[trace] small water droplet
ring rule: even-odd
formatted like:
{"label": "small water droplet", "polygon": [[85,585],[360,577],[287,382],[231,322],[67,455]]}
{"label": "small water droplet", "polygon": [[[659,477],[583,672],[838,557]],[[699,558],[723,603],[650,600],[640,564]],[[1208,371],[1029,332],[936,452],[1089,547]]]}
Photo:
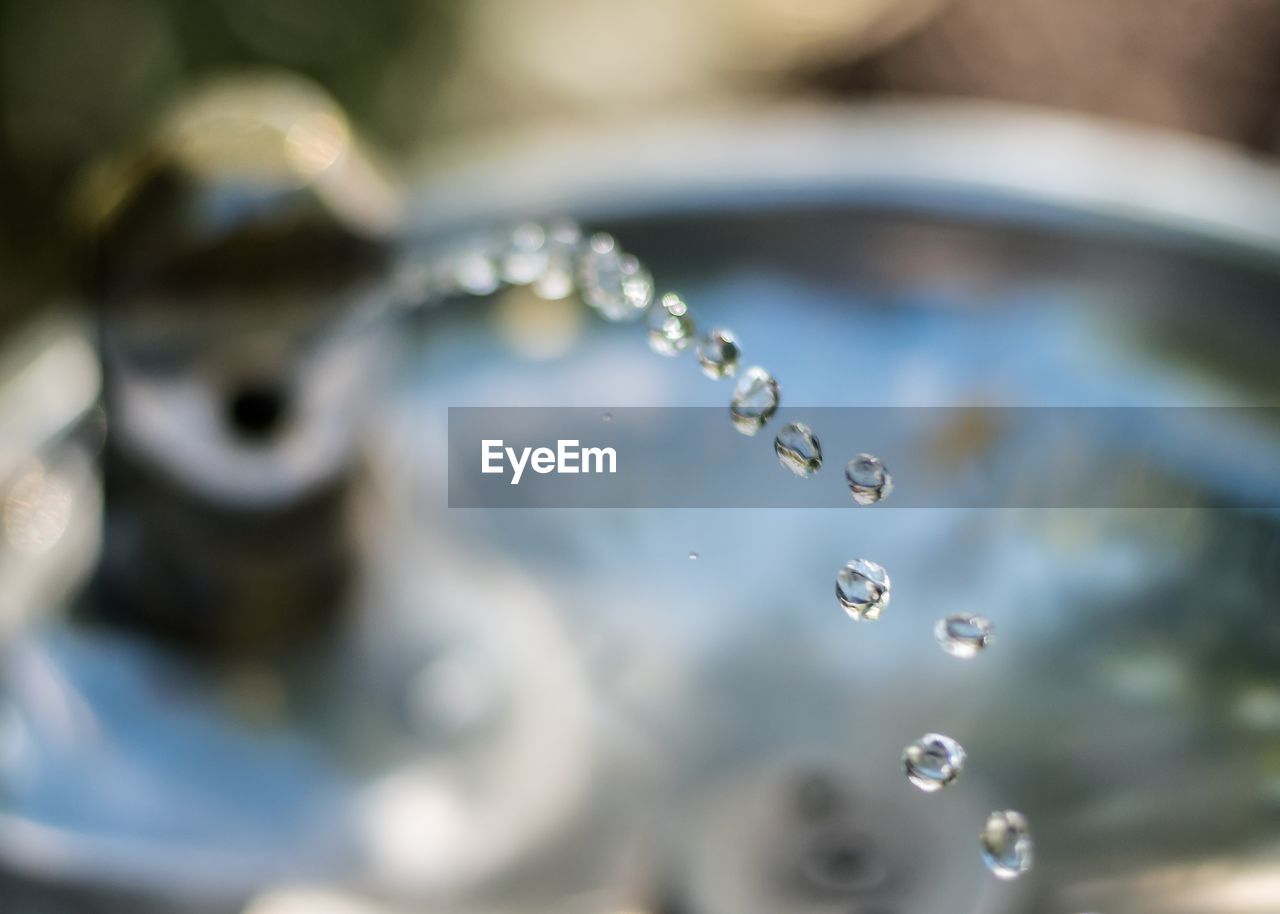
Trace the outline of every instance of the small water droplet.
{"label": "small water droplet", "polygon": [[754,435],[777,410],[780,398],[778,384],[768,372],[758,367],[750,367],[736,382],[731,403],[731,416],[735,426],[743,434]]}
{"label": "small water droplet", "polygon": [[688,347],[692,341],[696,327],[685,302],[673,293],[667,293],[655,304],[651,307],[649,314],[649,342],[652,349],[657,353],[668,356],[675,356]]}
{"label": "small water droplet", "polygon": [[775,451],[780,463],[794,474],[801,477],[809,477],[822,466],[822,454],[820,442],[809,427],[801,423],[791,423],[781,430],[775,438]]}
{"label": "small water droplet", "polygon": [[638,318],[651,303],[653,296],[653,285],[651,276],[635,257],[624,253],[618,248],[612,236],[602,233],[593,235],[579,262],[579,279],[584,300],[608,319],[614,321],[629,321]]}
{"label": "small water droplet", "polygon": [[725,328],[714,328],[705,335],[699,343],[697,349],[697,356],[704,374],[715,380],[734,375],[740,356],[740,347],[733,333]]}
{"label": "small water droplet", "polygon": [[860,505],[869,505],[877,502],[888,496],[894,490],[892,477],[878,458],[872,455],[863,453],[858,455],[849,461],[846,467],[846,479],[855,502]]}
{"label": "small water droplet", "polygon": [[960,658],[971,658],[994,641],[994,628],[991,622],[983,616],[974,614],[952,614],[938,621],[934,629],[934,635],[937,642],[947,653]]}
{"label": "small water droplet", "polygon": [[982,856],[985,864],[994,875],[1003,880],[1012,880],[1029,870],[1033,862],[1033,844],[1027,820],[1018,812],[1011,810],[992,812],[988,818],[981,833]]}
{"label": "small water droplet", "polygon": [[945,735],[930,732],[904,748],[902,759],[907,778],[916,787],[925,792],[934,792],[955,782],[961,773],[965,760],[965,752],[958,742]]}
{"label": "small water droplet", "polygon": [[606,412],[602,414],[602,421],[606,423],[611,422],[613,417],[610,412]]}
{"label": "small water droplet", "polygon": [[472,295],[481,296],[492,294],[498,287],[500,282],[498,266],[490,246],[478,240],[458,253],[453,263],[454,279],[459,290]]}
{"label": "small water droplet", "polygon": [[878,619],[882,611],[890,602],[890,578],[884,568],[875,562],[863,559],[852,559],[837,573],[836,594],[840,603],[851,618],[861,621]]}
{"label": "small water droplet", "polygon": [[546,230],[546,261],[541,274],[533,282],[532,289],[539,297],[550,300],[560,300],[569,296],[575,288],[575,275],[578,255],[581,244],[581,230],[573,221],[565,219],[551,221]]}
{"label": "small water droplet", "polygon": [[699,557],[699,553],[695,551],[690,551],[688,554],[688,559],[692,561],[696,561]]}
{"label": "small water droplet", "polygon": [[503,280],[508,283],[518,285],[526,285],[533,282],[541,276],[545,269],[548,257],[547,237],[543,227],[535,223],[525,223],[514,227],[499,260],[500,273]]}

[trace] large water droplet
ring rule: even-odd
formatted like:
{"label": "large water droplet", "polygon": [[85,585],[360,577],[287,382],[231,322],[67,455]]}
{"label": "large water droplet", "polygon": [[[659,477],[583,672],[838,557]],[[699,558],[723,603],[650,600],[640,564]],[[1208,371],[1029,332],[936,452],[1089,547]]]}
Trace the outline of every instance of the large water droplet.
{"label": "large water droplet", "polygon": [[877,620],[883,609],[888,606],[890,599],[890,578],[883,567],[876,563],[865,559],[852,559],[837,573],[836,594],[840,603],[849,616],[857,620]]}
{"label": "large water droplet", "polygon": [[636,258],[621,251],[612,236],[601,233],[593,236],[579,263],[579,279],[584,300],[608,319],[614,321],[629,321],[638,318],[651,303],[653,295],[653,283],[650,275]]}
{"label": "large water droplet", "polygon": [[775,452],[781,465],[799,477],[809,477],[822,466],[822,454],[820,442],[809,427],[801,423],[791,423],[782,429],[775,438]]}
{"label": "large water droplet", "polygon": [[548,258],[547,238],[543,227],[535,223],[524,223],[513,229],[499,260],[501,277],[505,282],[517,285],[526,285],[532,283],[542,275],[546,267]]}
{"label": "large water droplet", "polygon": [[1012,880],[1029,870],[1033,862],[1033,844],[1027,820],[1018,812],[1011,810],[992,812],[988,818],[981,833],[982,856],[986,865],[994,875],[1003,880]]}
{"label": "large water droplet", "polygon": [[582,233],[576,223],[566,219],[550,222],[546,230],[546,261],[541,274],[533,281],[532,289],[539,297],[550,300],[564,299],[572,293],[575,286],[575,275]]}
{"label": "large water droplet", "polygon": [[873,504],[888,496],[893,490],[893,479],[880,460],[872,455],[863,453],[858,455],[849,461],[846,467],[846,478],[854,501],[861,505]]}
{"label": "large water droplet", "polygon": [[993,624],[984,616],[973,614],[952,614],[938,621],[934,629],[935,638],[942,649],[953,656],[961,658],[971,658],[994,641]]}
{"label": "large water droplet", "polygon": [[731,417],[738,430],[748,435],[754,435],[777,410],[780,398],[778,384],[768,372],[758,367],[750,367],[736,382],[731,403]]}
{"label": "large water droplet", "polygon": [[680,297],[672,293],[667,293],[651,307],[649,314],[649,342],[652,349],[657,353],[668,356],[675,356],[688,347],[692,341],[695,331],[695,324],[686,304]]}
{"label": "large water droplet", "polygon": [[902,759],[908,780],[923,792],[934,792],[955,782],[961,773],[965,759],[965,752],[958,742],[943,734],[929,733],[904,748]]}
{"label": "large water droplet", "polygon": [[714,328],[702,338],[697,347],[697,356],[704,374],[715,380],[734,375],[740,356],[740,347],[732,332],[723,328]]}

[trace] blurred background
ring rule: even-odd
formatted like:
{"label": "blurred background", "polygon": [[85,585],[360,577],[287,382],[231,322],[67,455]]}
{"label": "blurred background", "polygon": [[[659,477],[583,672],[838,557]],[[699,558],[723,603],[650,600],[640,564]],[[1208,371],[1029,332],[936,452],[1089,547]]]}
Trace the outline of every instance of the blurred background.
{"label": "blurred background", "polygon": [[[1280,514],[1273,506],[1280,440],[1273,409],[1280,397],[1280,3],[1275,0],[652,0],[374,0],[358,5],[301,0],[0,2],[0,911],[4,914],[526,914],[957,914],[1275,914],[1280,905]],[[923,442],[867,433],[891,470],[908,448],[939,472],[986,473],[1004,505],[1043,503],[1019,494],[1091,471],[1164,493],[1165,508],[1013,509],[683,510],[451,510],[445,462],[449,406],[580,406],[607,411],[630,406],[725,406],[732,382],[703,379],[689,350],[671,362],[649,351],[640,325],[604,321],[581,301],[580,232],[606,231],[689,304],[701,330],[724,325],[783,385],[783,407],[767,431],[712,452],[655,454],[659,471],[746,483],[749,461],[773,461],[772,430],[816,406],[1054,406],[1140,409],[1161,451],[1133,454],[1124,409],[1062,454],[985,423],[939,421]],[[859,554],[891,570],[894,603],[876,624],[853,625],[830,593],[835,570]],[[983,867],[977,832],[994,809],[1018,809],[1032,821],[1035,865],[1008,883]],[[930,730],[958,738],[970,760],[959,784],[926,796],[902,777],[901,747]],[[970,662],[946,656],[932,640],[937,618],[977,610],[995,621],[998,642]],[[813,479],[776,484],[842,487],[843,453]]]}
{"label": "blurred background", "polygon": [[933,96],[999,99],[1096,114],[1211,137],[1258,155],[1273,155],[1280,141],[1280,6],[1270,0],[1052,3],[1047,0],[878,0],[790,2],[783,0],[662,0],[641,5],[583,0],[507,3],[492,0],[461,3],[376,0],[354,14],[345,4],[292,0],[227,0],[198,4],[127,0],[106,7],[86,0],[3,4],[0,184],[4,189],[0,243],[3,313],[29,308],[66,284],[71,246],[68,187],[89,165],[135,144],[166,107],[200,78],[263,66],[287,68],[313,78],[333,95],[370,139],[400,161],[416,161],[447,145],[483,137],[511,143],[524,131],[574,125],[621,125],[656,112],[703,112],[751,100],[867,100]]}

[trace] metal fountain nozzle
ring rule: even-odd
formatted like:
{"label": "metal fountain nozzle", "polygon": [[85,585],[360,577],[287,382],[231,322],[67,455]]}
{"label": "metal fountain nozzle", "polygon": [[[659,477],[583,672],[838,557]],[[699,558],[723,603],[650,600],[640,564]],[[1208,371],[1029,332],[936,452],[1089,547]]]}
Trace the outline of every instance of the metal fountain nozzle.
{"label": "metal fountain nozzle", "polygon": [[94,612],[118,622],[196,645],[234,647],[268,644],[310,628],[336,609],[352,566],[347,519],[348,497],[360,458],[361,423],[380,347],[386,271],[398,218],[396,197],[336,104],[319,90],[294,76],[229,78],[206,85],[175,107],[139,150],[98,174],[87,199],[96,242],[89,292],[99,316],[106,405],[110,421],[104,472],[107,535]]}

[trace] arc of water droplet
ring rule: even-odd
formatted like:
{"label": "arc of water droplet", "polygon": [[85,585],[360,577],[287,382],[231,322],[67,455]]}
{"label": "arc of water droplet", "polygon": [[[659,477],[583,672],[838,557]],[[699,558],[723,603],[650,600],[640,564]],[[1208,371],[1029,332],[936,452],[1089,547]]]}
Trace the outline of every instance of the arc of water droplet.
{"label": "arc of water droplet", "polygon": [[[580,228],[564,219],[547,227],[522,225],[511,231],[508,250],[494,258],[474,246],[453,265],[454,289],[477,295],[491,294],[501,282],[527,283],[546,298],[564,298],[577,285],[587,303],[611,320],[630,320],[651,307],[654,285],[650,274],[637,258],[620,252],[612,236],[597,233],[583,248]],[[992,813],[982,831],[983,860],[1000,879],[1014,879],[1031,866],[1031,839],[1025,818],[1013,810]],[[889,601],[889,575],[876,563],[855,558],[837,576],[836,594],[845,610],[855,619],[876,619]],[[752,435],[776,412],[779,400],[777,382],[761,368],[750,368],[735,388],[730,414],[739,430]],[[667,295],[659,301],[658,327],[650,326],[650,344],[663,355],[674,355],[691,344],[695,325],[686,305],[678,297]],[[982,616],[951,616],[939,622],[935,633],[940,645],[955,656],[972,656],[991,642],[991,624]],[[860,453],[846,466],[846,478],[855,502],[862,505],[877,503],[893,491],[893,479],[876,456]],[[695,348],[702,371],[714,380],[735,375],[741,352],[735,336],[725,328],[714,328],[699,340]],[[809,438],[819,466],[821,449],[811,429],[793,422],[783,433],[805,431],[807,435],[785,441],[781,432],[774,442],[781,461],[784,451],[809,466],[805,455]],[[952,782],[963,764],[964,750],[947,737],[931,733],[922,739],[941,747],[948,766],[940,784]],[[973,637],[955,636],[948,623],[961,618],[973,629]],[[546,253],[545,263],[555,265],[554,275],[543,265],[541,277],[535,267],[543,262],[541,249],[555,243]]]}

